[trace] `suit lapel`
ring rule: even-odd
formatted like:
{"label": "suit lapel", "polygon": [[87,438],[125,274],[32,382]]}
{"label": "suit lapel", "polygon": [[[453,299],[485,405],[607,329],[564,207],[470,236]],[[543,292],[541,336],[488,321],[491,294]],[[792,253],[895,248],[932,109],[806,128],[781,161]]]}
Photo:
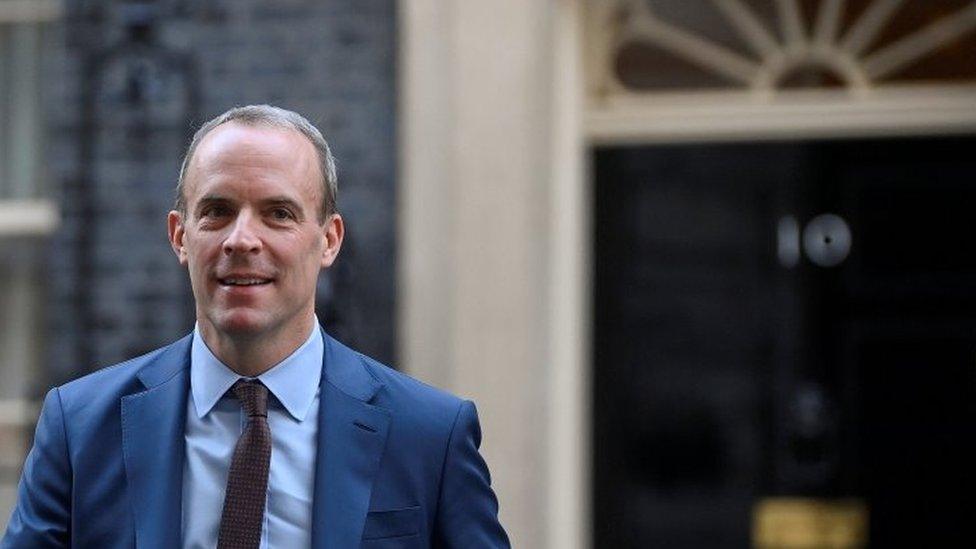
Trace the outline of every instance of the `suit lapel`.
{"label": "suit lapel", "polygon": [[146,390],[122,398],[121,403],[124,464],[135,522],[137,547],[143,548],[179,546],[181,538],[182,475],[183,471],[185,417],[189,386],[189,352],[191,336],[187,336],[162,351],[137,374]]}
{"label": "suit lapel", "polygon": [[386,442],[390,419],[389,411],[369,403],[383,386],[367,372],[361,356],[323,334],[325,341],[323,373],[321,385],[312,533],[312,546],[318,548],[359,547],[374,482]]}

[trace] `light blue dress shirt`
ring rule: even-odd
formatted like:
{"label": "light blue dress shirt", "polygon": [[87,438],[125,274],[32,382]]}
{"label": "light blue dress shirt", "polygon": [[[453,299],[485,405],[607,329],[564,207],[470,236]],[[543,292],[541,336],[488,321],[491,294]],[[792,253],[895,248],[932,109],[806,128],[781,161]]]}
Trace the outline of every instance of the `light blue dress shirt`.
{"label": "light blue dress shirt", "polygon": [[[310,547],[319,391],[324,345],[317,318],[309,337],[294,353],[258,377],[269,390],[268,419],[272,437],[272,450],[268,489],[261,543],[262,548],[295,548]],[[184,548],[212,548],[216,546],[228,472],[235,446],[246,422],[239,403],[227,390],[241,377],[215,358],[195,327],[192,341],[190,383],[185,435],[186,452],[184,465],[182,507],[182,539]]]}

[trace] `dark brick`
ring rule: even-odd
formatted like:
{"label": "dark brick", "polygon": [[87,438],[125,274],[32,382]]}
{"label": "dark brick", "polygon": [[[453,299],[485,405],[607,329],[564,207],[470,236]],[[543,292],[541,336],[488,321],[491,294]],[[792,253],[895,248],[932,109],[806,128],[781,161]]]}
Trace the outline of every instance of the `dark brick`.
{"label": "dark brick", "polygon": [[[93,78],[83,70],[83,58],[125,36],[118,1],[90,0],[82,4],[102,8],[105,18],[96,23],[72,15],[49,34],[49,52],[44,67],[54,85],[47,91],[50,174],[57,181],[64,221],[49,247],[48,356],[50,382],[59,382],[97,366],[115,362],[173,339],[192,329],[192,304],[185,272],[178,264],[165,238],[165,216],[173,202],[173,188],[189,129],[183,126],[184,113],[195,109],[194,126],[232,106],[267,101],[297,110],[317,123],[335,149],[339,162],[340,202],[351,235],[337,266],[320,280],[319,315],[333,335],[384,361],[394,361],[395,150],[394,133],[395,10],[393,0],[280,0],[272,4],[257,0],[185,2],[179,14],[163,12],[157,22],[157,43],[188,56],[197,68],[198,104],[188,105],[181,93],[183,81],[173,68],[146,66],[152,78],[146,90],[151,127],[138,132],[139,111],[125,101],[131,90],[128,77],[135,48],[123,50],[122,56],[105,67],[104,88],[97,96],[96,124],[105,129],[92,136],[82,136],[83,89]],[[83,139],[95,139],[94,165],[83,167],[80,153]],[[79,318],[78,298],[90,296],[88,313]],[[93,204],[92,216],[86,218],[80,204],[86,195]],[[88,356],[81,356],[81,340],[90,342]],[[86,264],[91,279],[80,280]]]}

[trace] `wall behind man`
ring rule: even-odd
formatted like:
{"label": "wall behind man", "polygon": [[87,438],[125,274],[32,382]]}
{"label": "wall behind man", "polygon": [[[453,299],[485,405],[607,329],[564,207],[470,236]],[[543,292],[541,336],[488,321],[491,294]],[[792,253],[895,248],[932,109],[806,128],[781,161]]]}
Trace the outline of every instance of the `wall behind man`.
{"label": "wall behind man", "polygon": [[59,187],[64,222],[50,245],[46,370],[36,381],[37,390],[141,353],[179,337],[192,329],[193,310],[185,271],[179,267],[165,237],[165,216],[171,205],[180,160],[190,130],[231,106],[267,102],[298,111],[318,125],[332,145],[338,161],[340,185],[339,206],[347,222],[347,239],[337,267],[321,278],[317,314],[335,336],[386,362],[394,361],[393,291],[394,285],[394,4],[392,0],[285,0],[273,3],[251,0],[196,2],[177,0],[147,4],[117,0],[70,0],[46,69],[55,83],[48,102],[49,172]]}

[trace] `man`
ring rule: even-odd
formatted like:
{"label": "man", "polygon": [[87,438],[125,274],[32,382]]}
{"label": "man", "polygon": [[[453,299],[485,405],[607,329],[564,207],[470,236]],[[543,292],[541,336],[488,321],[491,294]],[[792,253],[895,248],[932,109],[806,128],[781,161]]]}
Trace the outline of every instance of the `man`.
{"label": "man", "polygon": [[171,345],[51,390],[47,395],[2,548],[106,547],[507,547],[487,469],[478,452],[480,433],[474,404],[419,383],[345,347],[322,332],[313,313],[318,272],[334,263],[343,239],[344,223],[335,206],[336,180],[333,156],[318,130],[298,114],[265,105],[231,109],[203,126],[194,137],[181,169],[175,210],[168,214],[169,239],[181,264],[187,267],[196,303],[197,324],[193,333]]}

